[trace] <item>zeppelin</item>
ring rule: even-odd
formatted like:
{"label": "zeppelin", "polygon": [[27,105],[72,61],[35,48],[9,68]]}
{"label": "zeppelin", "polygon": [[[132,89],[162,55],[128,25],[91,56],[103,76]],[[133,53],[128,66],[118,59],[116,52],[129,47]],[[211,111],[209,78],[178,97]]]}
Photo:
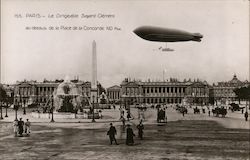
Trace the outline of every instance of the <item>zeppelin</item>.
{"label": "zeppelin", "polygon": [[147,26],[143,26],[134,30],[133,32],[137,35],[143,39],[150,41],[167,42],[171,42],[190,41],[195,41],[200,42],[202,37],[204,36],[199,33],[190,33],[185,31],[174,29],[163,28],[157,27]]}

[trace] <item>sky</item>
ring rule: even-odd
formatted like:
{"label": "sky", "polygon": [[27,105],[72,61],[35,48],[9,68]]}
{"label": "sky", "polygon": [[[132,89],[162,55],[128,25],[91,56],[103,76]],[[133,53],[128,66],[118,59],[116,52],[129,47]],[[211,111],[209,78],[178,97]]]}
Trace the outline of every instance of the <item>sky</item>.
{"label": "sky", "polygon": [[[171,0],[163,1],[138,0],[134,1],[122,1],[106,0],[102,1],[52,0],[37,1],[21,0],[2,0],[1,9],[1,83],[14,83],[25,79],[41,81],[45,78],[49,80],[62,79],[67,75],[72,79],[76,76],[85,81],[91,81],[91,65],[92,43],[95,39],[97,46],[97,80],[105,87],[120,84],[124,78],[139,79],[143,81],[148,79],[157,80],[168,79],[172,77],[182,80],[186,78],[206,80],[211,84],[215,82],[231,80],[234,73],[242,81],[249,80],[249,1],[245,0],[205,1],[183,0],[175,1]],[[179,29],[194,33],[200,33],[204,36],[201,42],[183,42],[167,43],[168,47],[176,50],[172,52],[162,52],[157,49],[167,44],[160,42],[152,42],[144,40],[133,33],[134,29],[144,25]],[[78,30],[49,30],[49,26],[56,27],[66,26],[71,27],[77,26]],[[80,30],[79,27],[104,27],[104,30]],[[108,18],[90,17],[86,19],[86,15],[112,15]],[[62,18],[62,14],[66,15],[77,14],[79,18]],[[48,30],[41,30],[27,29],[27,27],[46,27]],[[26,17],[27,14],[36,14],[35,18]],[[106,30],[108,26],[113,26],[113,30]],[[52,14],[55,18],[49,18]]]}

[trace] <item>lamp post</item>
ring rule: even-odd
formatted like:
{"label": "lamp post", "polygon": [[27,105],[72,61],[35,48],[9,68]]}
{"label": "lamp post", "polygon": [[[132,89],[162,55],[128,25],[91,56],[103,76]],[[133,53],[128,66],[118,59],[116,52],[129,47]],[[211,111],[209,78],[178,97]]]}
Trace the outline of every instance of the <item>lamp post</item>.
{"label": "lamp post", "polygon": [[195,103],[195,95],[193,90],[192,92],[192,96],[191,94],[192,100],[193,106]]}
{"label": "lamp post", "polygon": [[0,102],[1,112],[0,120],[1,119],[3,119],[2,112],[2,106],[3,102]]}
{"label": "lamp post", "polygon": [[95,122],[95,118],[94,115],[95,117],[94,112],[94,100],[95,96],[93,94],[92,99],[93,99],[92,104],[92,108],[93,110],[92,113],[93,111],[92,122]]}
{"label": "lamp post", "polygon": [[8,100],[5,105],[6,112],[5,117],[8,117],[7,113],[8,105]]}
{"label": "lamp post", "polygon": [[12,105],[14,105],[13,109],[15,110],[15,121],[19,120],[17,118],[17,114],[18,106],[16,100],[17,100],[16,95],[14,99],[14,104]]}
{"label": "lamp post", "polygon": [[15,121],[18,121],[17,116],[18,104],[14,104],[15,116]]}
{"label": "lamp post", "polygon": [[55,122],[53,116],[53,112],[54,108],[53,103],[53,94],[51,97],[51,121],[49,122],[53,122],[51,123]]}
{"label": "lamp post", "polygon": [[26,115],[26,111],[25,107],[26,103],[26,99],[23,99],[24,108],[23,109],[23,115]]}

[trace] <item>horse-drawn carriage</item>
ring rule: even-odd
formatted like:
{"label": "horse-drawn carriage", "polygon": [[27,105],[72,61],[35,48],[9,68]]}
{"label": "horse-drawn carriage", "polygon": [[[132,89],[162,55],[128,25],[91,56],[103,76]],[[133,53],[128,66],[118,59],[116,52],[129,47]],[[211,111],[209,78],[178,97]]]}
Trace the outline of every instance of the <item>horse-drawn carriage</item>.
{"label": "horse-drawn carriage", "polygon": [[232,112],[237,111],[239,111],[243,109],[245,107],[240,107],[239,104],[233,103],[231,103],[230,106],[230,108]]}
{"label": "horse-drawn carriage", "polygon": [[215,107],[217,108],[212,109],[213,116],[219,117],[219,115],[222,115],[222,117],[225,117],[227,113],[227,111],[224,107],[218,108],[220,107]]}
{"label": "horse-drawn carriage", "polygon": [[188,111],[187,108],[183,107],[181,107],[180,110],[181,113],[183,113],[187,114]]}
{"label": "horse-drawn carriage", "polygon": [[200,108],[199,110],[196,106],[193,110],[194,110],[194,114],[200,114]]}
{"label": "horse-drawn carriage", "polygon": [[187,114],[188,111],[186,107],[182,106],[177,106],[176,110],[177,110],[181,113]]}

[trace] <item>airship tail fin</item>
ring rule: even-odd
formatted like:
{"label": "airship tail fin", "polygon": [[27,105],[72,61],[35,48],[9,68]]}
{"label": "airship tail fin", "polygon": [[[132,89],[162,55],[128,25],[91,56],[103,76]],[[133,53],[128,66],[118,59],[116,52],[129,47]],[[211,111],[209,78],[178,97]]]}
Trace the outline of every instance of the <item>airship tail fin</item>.
{"label": "airship tail fin", "polygon": [[201,41],[201,37],[202,39],[203,37],[204,36],[199,33],[194,33],[193,36],[194,37],[193,40],[194,41],[200,42]]}
{"label": "airship tail fin", "polygon": [[201,39],[199,38],[194,37],[192,40],[194,41],[201,42]]}

